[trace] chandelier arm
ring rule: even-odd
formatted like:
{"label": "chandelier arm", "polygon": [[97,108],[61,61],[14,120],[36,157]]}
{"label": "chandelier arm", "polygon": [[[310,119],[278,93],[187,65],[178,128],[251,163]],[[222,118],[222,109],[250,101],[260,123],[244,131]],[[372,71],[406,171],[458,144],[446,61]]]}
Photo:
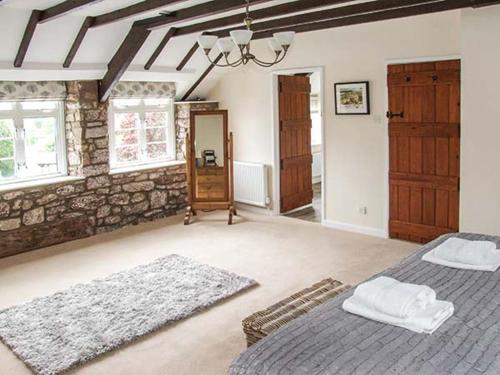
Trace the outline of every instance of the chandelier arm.
{"label": "chandelier arm", "polygon": [[232,63],[228,60],[227,56],[225,56],[226,64],[224,64],[216,63],[214,60],[213,61],[207,53],[206,56],[208,60],[213,66],[220,67],[236,67],[240,65],[242,60],[241,58]]}
{"label": "chandelier arm", "polygon": [[286,51],[282,54],[277,54],[274,62],[267,62],[259,59],[255,57],[253,60],[257,65],[264,67],[270,67],[275,65],[283,61],[287,54],[287,51]]}

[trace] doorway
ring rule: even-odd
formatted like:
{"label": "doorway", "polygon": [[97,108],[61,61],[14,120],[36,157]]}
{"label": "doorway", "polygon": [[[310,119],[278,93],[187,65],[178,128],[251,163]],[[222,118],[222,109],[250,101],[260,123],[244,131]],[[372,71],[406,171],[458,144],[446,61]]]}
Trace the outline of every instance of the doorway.
{"label": "doorway", "polygon": [[323,68],[304,68],[302,69],[284,70],[273,72],[274,87],[274,134],[275,138],[274,147],[275,160],[273,193],[275,198],[274,210],[275,214],[318,223],[322,222],[324,215],[324,176],[323,117],[322,113],[323,105]]}
{"label": "doorway", "polygon": [[459,214],[460,142],[460,60],[446,60],[429,62],[388,65],[389,109],[387,113],[389,120],[389,237],[415,242],[426,243],[446,233],[458,232]]}

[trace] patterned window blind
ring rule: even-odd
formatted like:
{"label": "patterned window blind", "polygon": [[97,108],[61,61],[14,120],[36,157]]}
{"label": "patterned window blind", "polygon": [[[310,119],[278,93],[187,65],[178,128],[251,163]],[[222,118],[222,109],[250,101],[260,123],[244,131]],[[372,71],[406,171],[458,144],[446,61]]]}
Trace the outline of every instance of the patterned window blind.
{"label": "patterned window blind", "polygon": [[0,81],[0,101],[14,101],[45,100],[64,100],[67,95],[65,82],[59,81],[33,81],[29,82],[17,81]]}
{"label": "patterned window blind", "polygon": [[175,97],[176,91],[175,83],[171,82],[145,82],[121,81],[113,89],[110,96],[113,99],[130,99],[128,98],[147,99],[171,98]]}

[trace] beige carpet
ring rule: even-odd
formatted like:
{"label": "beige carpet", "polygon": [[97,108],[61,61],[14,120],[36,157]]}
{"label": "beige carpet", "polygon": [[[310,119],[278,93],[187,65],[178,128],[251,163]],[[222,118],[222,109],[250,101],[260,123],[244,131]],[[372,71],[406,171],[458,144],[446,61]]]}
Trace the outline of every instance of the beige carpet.
{"label": "beige carpet", "polygon": [[[203,214],[200,220],[187,227],[182,225],[182,216],[175,217],[87,239],[76,241],[5,259],[0,259],[0,308],[25,302],[83,282],[144,263],[168,254],[175,253],[255,279],[260,285],[206,311],[168,327],[139,341],[108,354],[71,373],[82,375],[212,375],[225,374],[232,359],[246,348],[240,321],[248,315],[321,279],[332,276],[342,281],[354,284],[386,268],[412,252],[418,246],[404,242],[381,239],[323,228],[319,224],[283,217],[268,217],[246,212],[229,228],[225,223],[227,217],[223,212]],[[31,373],[4,345],[0,344],[0,375],[22,375]]]}

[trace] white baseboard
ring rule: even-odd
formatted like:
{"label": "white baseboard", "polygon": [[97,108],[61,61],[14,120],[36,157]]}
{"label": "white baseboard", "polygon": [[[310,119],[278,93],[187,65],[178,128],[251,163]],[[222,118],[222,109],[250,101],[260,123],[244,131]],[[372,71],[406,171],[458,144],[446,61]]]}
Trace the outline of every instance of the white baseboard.
{"label": "white baseboard", "polygon": [[327,220],[322,221],[322,225],[328,228],[336,229],[346,231],[358,233],[372,236],[382,238],[388,238],[387,234],[385,230],[371,227],[362,226],[351,224]]}
{"label": "white baseboard", "polygon": [[252,205],[247,204],[239,202],[235,202],[235,204],[236,208],[242,210],[247,211],[258,214],[269,216],[273,215],[273,211],[271,209]]}

